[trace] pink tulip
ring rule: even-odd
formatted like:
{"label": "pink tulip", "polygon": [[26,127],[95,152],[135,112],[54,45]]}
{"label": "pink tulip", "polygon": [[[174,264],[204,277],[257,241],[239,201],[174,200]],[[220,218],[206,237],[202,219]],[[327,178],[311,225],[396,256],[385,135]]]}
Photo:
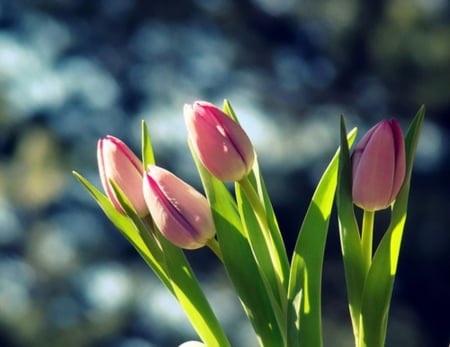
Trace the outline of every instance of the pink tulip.
{"label": "pink tulip", "polygon": [[352,155],[352,171],[353,179],[352,192],[354,203],[363,209],[370,211],[374,211],[384,209],[391,205],[396,198],[404,181],[406,166],[404,137],[398,123],[394,118],[390,121],[384,120],[380,122],[373,127],[365,134],[356,147]]}
{"label": "pink tulip", "polygon": [[184,115],[190,138],[198,157],[209,172],[219,179],[226,182],[237,181],[243,178],[251,171],[255,156],[253,146],[245,132],[240,125],[228,116],[220,109],[214,105],[203,101],[198,101],[191,105],[184,105]]}
{"label": "pink tulip", "polygon": [[192,187],[180,179],[170,172],[157,166],[149,165],[143,179],[143,187],[144,197],[151,215],[156,225],[163,235],[176,246],[187,249],[195,249],[204,246],[208,241],[214,237],[215,231],[212,215],[209,205],[205,197]]}
{"label": "pink tulip", "polygon": [[98,141],[97,152],[97,157],[100,176],[103,187],[107,195],[117,210],[123,214],[125,214],[117,199],[109,180],[113,180],[123,192],[130,201],[137,214],[141,217],[148,215],[148,210],[142,192],[142,182],[143,170],[141,161],[136,156],[129,148],[126,144],[119,139],[109,135],[105,138]]}

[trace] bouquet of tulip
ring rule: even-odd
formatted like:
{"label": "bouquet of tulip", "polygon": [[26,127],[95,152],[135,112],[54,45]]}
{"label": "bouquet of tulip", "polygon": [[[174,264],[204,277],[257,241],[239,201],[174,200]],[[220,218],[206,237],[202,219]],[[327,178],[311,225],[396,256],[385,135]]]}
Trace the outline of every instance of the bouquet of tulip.
{"label": "bouquet of tulip", "polygon": [[[304,217],[293,254],[288,255],[251,141],[241,126],[229,102],[225,100],[223,110],[205,101],[183,107],[188,133],[188,142],[201,179],[206,197],[172,173],[156,165],[147,126],[142,122],[142,161],[120,140],[111,136],[99,140],[97,152],[100,177],[106,196],[78,173],[73,173],[93,196],[110,220],[128,240],[181,305],[202,342],[186,342],[181,346],[227,347],[230,343],[206,298],[182,250],[208,246],[223,265],[261,346],[322,346],[321,297],[321,280],[326,237],[335,194],[350,313],[356,347],[379,347],[384,345],[389,309],[405,221],[413,160],[425,111],[423,106],[418,112],[404,137],[397,120],[382,121],[366,132],[350,156],[350,148],[356,136],[356,128],[347,133],[343,116],[341,119],[341,144],[319,182]],[[373,243],[374,212],[389,207],[391,211],[390,224],[374,252]],[[355,205],[363,210],[361,228],[355,216]],[[234,182],[234,192],[230,191],[225,182]]]}

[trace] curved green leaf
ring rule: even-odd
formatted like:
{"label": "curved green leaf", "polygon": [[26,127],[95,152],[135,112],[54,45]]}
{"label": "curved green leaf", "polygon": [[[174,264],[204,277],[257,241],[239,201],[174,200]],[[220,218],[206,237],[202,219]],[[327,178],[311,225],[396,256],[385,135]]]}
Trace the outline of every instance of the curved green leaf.
{"label": "curved green leaf", "polygon": [[217,347],[225,347],[230,346],[229,342],[206,298],[182,250],[172,244],[167,240],[158,232],[160,242],[162,246],[165,259],[165,264],[168,271],[174,292],[179,302],[193,326],[206,346]]}
{"label": "curved green leaf", "polygon": [[272,254],[276,252],[272,238],[266,239],[272,235],[267,235],[267,230],[263,230],[261,225],[256,216],[252,206],[242,188],[241,184],[236,184],[236,196],[238,209],[242,224],[243,230],[248,240],[254,258],[257,264],[261,279],[263,280],[266,292],[270,301],[272,309],[277,319],[280,330],[283,334],[285,340],[286,328],[286,322],[287,292],[282,282],[282,278],[279,277],[280,272],[279,261],[279,254]]}
{"label": "curved green leaf", "polygon": [[[138,252],[155,273],[166,286],[171,291],[171,285],[166,272],[161,263],[162,257],[161,250],[155,245],[153,248],[150,243],[143,238],[149,233],[137,216],[135,220],[127,216],[123,215],[117,211],[109,199],[97,189],[93,185],[77,172],[73,172],[74,176],[79,180],[97,202],[109,219]],[[124,203],[124,207],[130,211],[133,209],[128,205]]]}
{"label": "curved green leaf", "polygon": [[338,217],[340,234],[341,248],[343,259],[348,299],[350,313],[355,341],[359,340],[359,324],[363,286],[364,286],[365,275],[363,257],[359,229],[354,212],[354,208],[352,196],[352,190],[351,167],[349,149],[349,145],[347,141],[344,117],[342,115],[341,120],[341,139],[338,181],[336,196],[336,202]]}
{"label": "curved green leaf", "polygon": [[[288,346],[322,346],[321,313],[321,283],[324,252],[329,223],[337,182],[337,176],[339,157],[339,149],[332,159],[319,182],[308,209],[298,236],[291,263],[288,297],[289,301],[288,322],[288,331],[289,341]],[[352,143],[356,135],[356,129],[353,129],[348,135],[349,142]]]}

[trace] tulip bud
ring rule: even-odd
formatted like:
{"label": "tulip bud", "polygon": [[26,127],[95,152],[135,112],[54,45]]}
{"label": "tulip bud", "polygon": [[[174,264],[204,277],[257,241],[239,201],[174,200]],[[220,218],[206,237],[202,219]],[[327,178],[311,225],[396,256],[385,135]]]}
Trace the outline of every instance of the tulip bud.
{"label": "tulip bud", "polygon": [[204,246],[208,241],[214,237],[215,231],[212,215],[209,205],[205,197],[192,187],[180,179],[170,172],[157,166],[149,165],[144,175],[143,184],[144,197],[151,215],[156,225],[163,235],[176,246],[187,249],[195,249]]}
{"label": "tulip bud", "polygon": [[358,206],[365,210],[372,211],[384,209],[391,205],[396,198],[404,181],[406,166],[405,147],[403,135],[397,120],[393,119],[390,121],[384,120],[380,122],[373,127],[365,134],[356,147],[352,155],[352,173],[353,177],[352,192],[354,203]]}
{"label": "tulip bud", "polygon": [[117,138],[108,135],[106,138],[98,140],[97,153],[97,157],[100,177],[104,189],[107,195],[117,210],[123,214],[125,213],[120,205],[118,200],[110,183],[110,180],[114,181],[123,192],[128,199],[138,215],[142,217],[148,214],[148,210],[142,192],[142,181],[143,171],[141,162],[125,143]]}
{"label": "tulip bud", "polygon": [[209,172],[220,180],[228,182],[240,180],[248,174],[252,168],[255,156],[253,146],[243,128],[220,109],[214,105],[203,101],[198,101],[191,105],[184,105],[184,116],[190,138],[198,157]]}

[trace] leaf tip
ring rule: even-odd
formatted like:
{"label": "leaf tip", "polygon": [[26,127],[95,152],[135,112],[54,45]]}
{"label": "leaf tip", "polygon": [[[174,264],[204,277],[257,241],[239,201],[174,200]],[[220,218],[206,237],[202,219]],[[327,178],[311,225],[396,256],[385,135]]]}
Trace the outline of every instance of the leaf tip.
{"label": "leaf tip", "polygon": [[82,177],[80,173],[75,170],[73,170],[71,171],[73,176],[79,180],[81,180]]}

